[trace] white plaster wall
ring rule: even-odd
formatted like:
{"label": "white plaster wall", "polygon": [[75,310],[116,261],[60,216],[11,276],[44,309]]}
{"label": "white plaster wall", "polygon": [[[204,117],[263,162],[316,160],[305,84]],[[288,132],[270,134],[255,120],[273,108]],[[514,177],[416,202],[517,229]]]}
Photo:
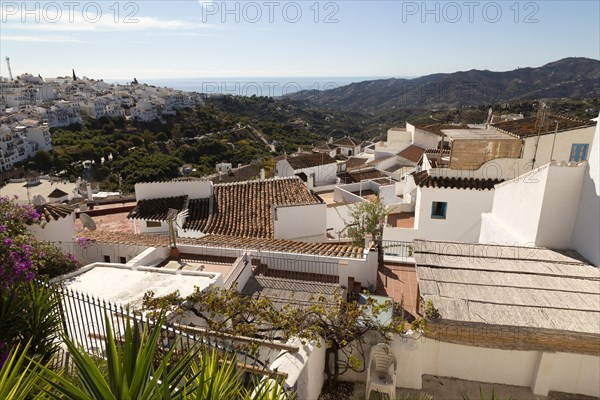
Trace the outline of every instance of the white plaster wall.
{"label": "white plaster wall", "polygon": [[487,244],[491,244],[521,246],[533,246],[536,244],[532,242],[527,243],[508,227],[492,213],[482,213],[482,221],[479,239],[479,243]]}
{"label": "white plaster wall", "polygon": [[98,262],[103,264],[104,260],[104,256],[110,256],[110,263],[120,263],[120,257],[125,257],[127,262],[149,248],[145,246],[114,244],[94,243],[86,249],[84,249],[75,242],[71,242],[70,251],[73,254],[85,265]]}
{"label": "white plaster wall", "polygon": [[337,164],[333,163],[332,164],[328,164],[292,171],[292,175],[300,173],[305,173],[309,179],[312,174],[314,177],[314,186],[321,186],[331,184],[337,182]]}
{"label": "white plaster wall", "polygon": [[[510,232],[507,236],[516,238],[521,245],[528,243],[535,243],[545,194],[545,184],[547,179],[549,164],[528,173],[514,180],[500,184],[495,187],[492,212],[496,220],[502,221],[502,226]],[[482,235],[486,242],[501,243],[501,238],[494,240],[487,224],[486,230]]]}
{"label": "white plaster wall", "polygon": [[[398,363],[397,388],[422,389],[422,375],[430,375],[455,378],[465,380],[528,387],[537,395],[547,396],[549,391],[556,391],[594,396],[600,396],[600,358],[596,356],[566,353],[550,353],[535,351],[504,350],[447,343],[424,337],[417,333],[411,335],[395,335],[391,345]],[[341,376],[341,381],[366,382],[366,373],[350,371]],[[374,335],[368,335],[364,348],[368,363],[368,355],[372,346],[381,341]]]}
{"label": "white plaster wall", "polygon": [[397,148],[404,148],[412,142],[412,133],[408,131],[404,130],[389,129],[387,132],[387,147],[396,149]]}
{"label": "white plaster wall", "polygon": [[[540,136],[536,159],[536,165],[544,165],[552,160],[561,161],[569,161],[572,144],[591,144],[594,136],[595,127],[590,127],[586,128],[566,131],[555,134],[549,134]],[[522,158],[527,161],[531,162],[536,152],[535,145],[537,141],[537,137],[525,138]],[[590,155],[590,150],[588,147],[588,158]],[[554,141],[554,150],[551,149]]]}
{"label": "white plaster wall", "polygon": [[379,196],[382,202],[387,205],[390,204],[394,204],[398,203],[402,201],[402,199],[396,196],[396,184],[391,185],[379,186]]}
{"label": "white plaster wall", "polygon": [[421,146],[419,147],[428,148],[437,148],[441,139],[441,137],[435,134],[416,128],[415,128],[412,141],[414,142],[412,143]]}
{"label": "white plaster wall", "polygon": [[274,221],[274,238],[277,239],[320,241],[325,239],[325,235],[327,220],[327,208],[326,204],[310,204],[312,205],[290,206],[276,206],[274,209],[275,216]]}
{"label": "white plaster wall", "polygon": [[532,351],[517,351],[481,348],[435,341],[428,339],[423,344],[423,374],[451,377],[476,381],[521,386],[527,387],[531,384],[538,357],[538,352]]}
{"label": "white plaster wall", "polygon": [[146,221],[147,220],[138,220],[139,232],[143,234],[151,234],[164,233],[168,233],[169,229],[169,227],[168,223],[164,221],[160,222],[162,224],[158,227],[148,227]]}
{"label": "white plaster wall", "polygon": [[[28,227],[29,232],[37,239],[41,241],[55,242],[60,242],[67,243],[73,241],[75,237],[75,231],[74,227],[75,217],[74,211],[70,216],[56,220],[52,220],[43,227],[37,224],[29,226]],[[79,236],[85,236],[85,231],[79,233]]]}
{"label": "white plaster wall", "polygon": [[600,246],[598,246],[600,235],[600,151],[599,147],[600,135],[600,125],[597,125],[594,138],[589,151],[589,166],[583,178],[580,201],[578,211],[571,241],[571,246],[594,265],[600,266]]}
{"label": "white plaster wall", "polygon": [[150,247],[128,260],[127,266],[132,267],[145,266],[152,267],[158,265],[168,257],[170,253],[170,249],[167,247],[161,247],[157,248],[153,247]]}
{"label": "white plaster wall", "polygon": [[325,345],[318,346],[312,342],[303,346],[299,340],[291,340],[289,344],[301,347],[298,353],[290,353],[282,351],[275,361],[269,366],[273,370],[284,371],[288,373],[288,378],[284,381],[286,385],[296,391],[296,398],[299,400],[312,400],[318,398],[325,380],[324,368],[325,364]]}
{"label": "white plaster wall", "polygon": [[279,160],[276,164],[276,176],[279,177],[285,177],[294,176],[294,170],[287,160],[283,159],[284,160]]}
{"label": "white plaster wall", "polygon": [[162,182],[140,183],[136,184],[135,187],[136,199],[138,200],[168,197],[173,197],[185,195],[188,195],[190,199],[207,198],[212,196],[212,181],[170,181],[168,182]]}
{"label": "white plaster wall", "polygon": [[600,396],[600,358],[588,355],[565,353],[554,353],[555,361],[551,376],[549,377],[550,383],[550,390],[569,393],[577,393],[592,396]]}
{"label": "white plaster wall", "polygon": [[339,205],[341,206],[329,207],[326,208],[326,219],[327,217],[326,230],[334,229],[332,233],[336,236],[346,228],[346,224],[350,224],[351,220],[350,214],[351,210],[350,206],[346,205]]}
{"label": "white plaster wall", "polygon": [[[494,190],[449,189],[424,187],[417,189],[417,204],[415,208],[415,223],[414,227],[418,232],[415,237],[432,240],[439,240],[473,242],[478,241],[481,225],[481,213],[492,211],[492,206],[494,199]],[[439,219],[431,218],[431,208],[434,201],[447,202],[446,219]]]}
{"label": "white plaster wall", "polygon": [[571,238],[575,222],[577,211],[579,204],[583,176],[586,171],[586,166],[572,167],[551,165],[548,170],[548,174],[546,182],[546,186],[538,228],[536,242],[537,246],[561,249],[569,248],[571,244]]}

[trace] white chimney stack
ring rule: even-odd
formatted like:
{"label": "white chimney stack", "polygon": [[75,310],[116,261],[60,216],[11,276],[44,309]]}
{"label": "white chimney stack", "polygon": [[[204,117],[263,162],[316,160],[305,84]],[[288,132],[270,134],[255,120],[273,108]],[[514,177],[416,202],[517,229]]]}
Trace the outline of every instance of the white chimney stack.
{"label": "white chimney stack", "polygon": [[87,200],[89,201],[93,201],[93,196],[90,182],[86,183],[87,196]]}
{"label": "white chimney stack", "polygon": [[260,181],[264,181],[265,179],[265,172],[264,168],[261,168],[260,171]]}

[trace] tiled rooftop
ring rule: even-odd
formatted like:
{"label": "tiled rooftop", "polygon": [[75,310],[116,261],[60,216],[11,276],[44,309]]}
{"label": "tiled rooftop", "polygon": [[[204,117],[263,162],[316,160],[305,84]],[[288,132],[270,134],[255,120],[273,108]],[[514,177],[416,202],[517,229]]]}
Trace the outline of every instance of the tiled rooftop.
{"label": "tiled rooftop", "polygon": [[554,133],[557,128],[556,124],[558,121],[558,132],[584,128],[595,126],[597,122],[576,119],[555,115],[548,115],[543,122],[536,116],[517,120],[501,122],[494,124],[493,127],[500,131],[504,132],[519,138],[525,138],[535,136],[540,132],[542,135]]}
{"label": "tiled rooftop", "polygon": [[188,206],[189,212],[188,216],[184,225],[182,229],[187,229],[203,231],[205,229],[209,219],[209,205],[210,201],[207,197],[203,199],[197,199],[189,200]]}
{"label": "tiled rooftop", "polygon": [[443,188],[454,189],[465,189],[488,190],[493,189],[495,185],[504,181],[505,180],[493,179],[463,178],[451,177],[444,177],[430,176],[427,170],[414,174],[415,183],[421,187]]}
{"label": "tiled rooftop", "polygon": [[176,197],[161,198],[142,200],[138,201],[136,208],[129,213],[128,218],[133,219],[139,219],[155,221],[167,221],[169,209],[176,209],[179,213],[188,207],[188,196],[178,196]]}
{"label": "tiled rooftop", "polygon": [[374,169],[363,170],[365,171],[357,170],[338,174],[338,176],[341,180],[345,184],[359,182],[363,180],[376,179],[386,177],[381,171]]}
{"label": "tiled rooftop", "polygon": [[294,170],[302,169],[317,166],[329,164],[335,164],[336,162],[329,154],[325,153],[299,153],[299,154],[287,156],[286,160],[287,160]]}
{"label": "tiled rooftop", "polygon": [[55,188],[48,196],[48,198],[59,198],[61,197],[68,196],[68,193],[58,188]]}
{"label": "tiled rooftop", "polygon": [[403,158],[413,162],[418,162],[422,156],[425,150],[421,147],[414,145],[410,145],[410,146],[400,152],[398,155]]}
{"label": "tiled rooftop", "polygon": [[66,217],[70,215],[74,212],[74,208],[66,205],[58,204],[45,204],[36,208],[36,211],[39,213],[42,221],[50,222],[52,220],[58,220]]}
{"label": "tiled rooftop", "polygon": [[346,136],[346,137],[336,140],[333,143],[334,145],[342,147],[354,147],[359,146],[362,142],[356,140],[352,138]]}
{"label": "tiled rooftop", "polygon": [[322,202],[319,197],[309,191],[298,177],[260,181],[251,181],[236,183],[214,185],[214,203],[212,213],[206,227],[203,232],[209,234],[228,235],[232,236],[245,237],[272,238],[274,234],[274,228],[272,207],[274,206],[318,204]]}
{"label": "tiled rooftop", "polygon": [[[183,245],[195,245],[200,246],[245,249],[316,255],[334,257],[363,258],[363,248],[346,243],[318,243],[269,239],[242,238],[227,236],[209,235],[201,238],[177,238],[177,243]],[[97,230],[92,232],[86,232],[86,237],[99,243],[131,245],[154,247],[165,247],[169,245],[168,235],[148,234],[139,234],[116,231],[101,231]]]}
{"label": "tiled rooftop", "polygon": [[363,254],[363,248],[355,246],[349,243],[323,243],[305,242],[275,239],[247,238],[241,238],[228,236],[214,235],[209,235],[198,239],[194,239],[194,244],[212,246],[253,249],[269,251],[273,251],[293,253],[298,253],[336,257],[358,258],[362,258]]}
{"label": "tiled rooftop", "polygon": [[355,157],[350,157],[346,162],[346,166],[347,170],[351,170],[361,166],[365,164],[368,160],[367,158]]}

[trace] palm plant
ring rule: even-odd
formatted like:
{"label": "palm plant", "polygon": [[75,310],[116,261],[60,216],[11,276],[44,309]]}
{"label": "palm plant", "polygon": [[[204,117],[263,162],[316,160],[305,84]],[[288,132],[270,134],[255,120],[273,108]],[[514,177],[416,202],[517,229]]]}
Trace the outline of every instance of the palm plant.
{"label": "palm plant", "polygon": [[9,400],[22,400],[35,398],[41,392],[43,387],[42,372],[43,367],[38,366],[35,362],[27,358],[27,354],[30,347],[29,343],[22,348],[18,345],[13,348],[5,362],[0,369],[0,399]]}
{"label": "palm plant", "polygon": [[171,363],[175,345],[159,359],[156,367],[154,361],[158,346],[158,341],[161,331],[160,321],[149,331],[146,324],[142,330],[137,324],[126,323],[124,342],[120,345],[114,335],[108,316],[106,316],[106,376],[93,358],[81,347],[65,337],[65,343],[76,367],[76,381],[46,369],[47,374],[43,377],[52,389],[45,392],[53,399],[67,398],[75,400],[146,399],[183,399],[184,392],[178,389],[179,384],[183,381],[198,350],[193,349]]}
{"label": "palm plant", "polygon": [[210,400],[225,399],[258,400],[278,400],[286,397],[282,387],[278,381],[264,380],[256,388],[248,390],[244,387],[240,372],[237,369],[235,355],[220,357],[216,351],[200,351],[200,347],[196,346],[182,354],[176,352],[178,340],[163,352],[159,351],[161,342],[160,337],[164,317],[160,316],[150,331],[145,324],[142,330],[137,324],[126,323],[123,344],[116,339],[107,315],[105,341],[106,363],[99,363],[82,348],[65,337],[65,343],[76,367],[75,380],[40,366],[41,377],[48,386],[44,391],[47,396],[54,399],[87,400],[109,400],[113,399],[144,400]]}

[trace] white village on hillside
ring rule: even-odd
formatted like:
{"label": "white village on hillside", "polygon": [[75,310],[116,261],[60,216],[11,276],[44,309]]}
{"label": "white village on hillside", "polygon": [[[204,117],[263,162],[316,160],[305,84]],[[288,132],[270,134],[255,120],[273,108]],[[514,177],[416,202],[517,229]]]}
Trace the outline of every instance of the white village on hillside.
{"label": "white village on hillside", "polygon": [[[38,239],[53,242],[75,255],[86,266],[59,279],[69,290],[122,307],[139,308],[147,290],[163,296],[177,290],[183,295],[215,287],[235,290],[249,296],[264,297],[280,303],[312,303],[316,297],[331,298],[339,288],[350,302],[370,295],[378,301],[392,300],[412,319],[427,318],[427,329],[396,334],[387,342],[392,367],[380,370],[347,371],[339,379],[364,384],[367,398],[372,390],[421,389],[432,379],[447,379],[519,387],[517,398],[543,398],[554,392],[600,397],[600,149],[599,123],[541,112],[531,117],[491,115],[479,125],[410,125],[389,128],[385,141],[363,142],[346,136],[277,158],[271,177],[263,170],[249,177],[245,166],[220,163],[211,177],[136,183],[135,198],[101,192],[87,181],[70,183],[45,177],[10,181],[0,192],[36,206],[46,224],[31,228]],[[4,107],[0,141],[0,166],[4,172],[39,149],[51,149],[50,128],[70,125],[85,117],[124,113],[122,105],[131,99],[126,117],[148,120],[200,102],[201,98],[144,85],[128,85],[127,93],[98,81],[67,78],[46,83],[26,97],[21,88],[4,82]],[[325,381],[326,346],[292,341],[285,343],[262,343],[256,360],[285,380],[285,386],[300,399],[317,399]],[[348,222],[357,204],[380,201],[384,206],[386,218],[381,239],[367,236],[362,247],[352,243]],[[68,331],[88,349],[100,346],[84,321],[74,321]],[[365,353],[376,357],[380,339],[374,337],[366,343]],[[181,328],[200,329],[192,315],[177,322]],[[71,100],[43,107],[61,92],[72,93]],[[85,247],[77,244],[81,237],[90,241]],[[378,256],[377,244],[383,248],[383,261]],[[430,314],[427,304],[435,306],[435,316]],[[20,77],[35,82],[34,76]]]}

